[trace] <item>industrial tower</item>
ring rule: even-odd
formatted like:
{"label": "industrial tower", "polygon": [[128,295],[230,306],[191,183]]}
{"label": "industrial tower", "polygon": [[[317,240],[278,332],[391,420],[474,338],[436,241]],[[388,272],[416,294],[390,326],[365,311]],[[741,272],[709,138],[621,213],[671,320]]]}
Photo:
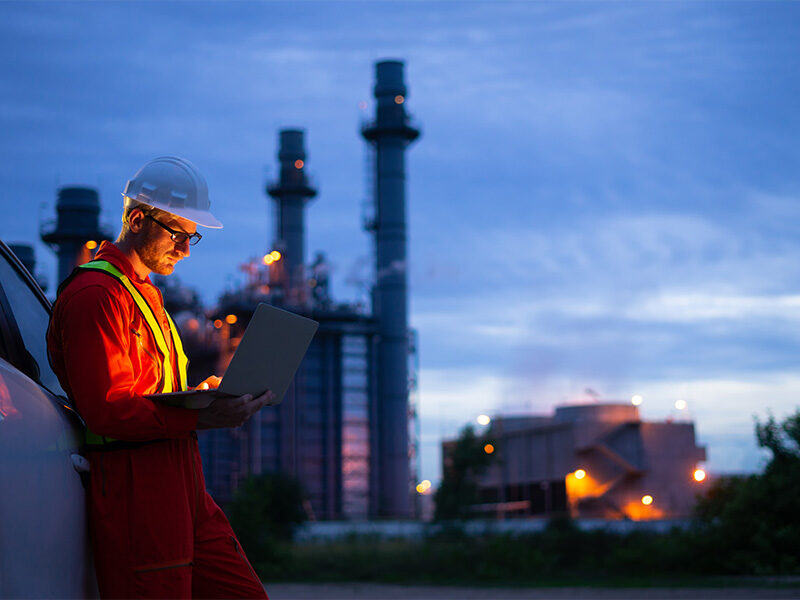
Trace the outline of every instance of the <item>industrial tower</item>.
{"label": "industrial tower", "polygon": [[95,251],[102,241],[111,239],[111,235],[100,227],[99,223],[100,205],[98,192],[92,187],[63,187],[58,190],[58,197],[56,206],[57,218],[54,228],[52,223],[42,224],[41,239],[53,249],[58,258],[58,271],[56,285],[60,284],[72,271],[75,267],[92,259]]}
{"label": "industrial tower", "polygon": [[376,79],[374,93],[377,103],[375,120],[362,128],[362,136],[374,146],[376,171],[374,196],[375,218],[371,226],[374,233],[376,260],[375,284],[373,290],[373,312],[379,327],[377,420],[379,437],[377,464],[381,465],[377,477],[381,516],[404,517],[410,514],[410,482],[408,421],[409,415],[409,337],[407,297],[407,250],[405,184],[405,150],[421,133],[411,125],[405,107],[407,92],[403,76],[403,63],[399,61],[383,61],[376,64]]}
{"label": "industrial tower", "polygon": [[406,518],[412,516],[413,438],[408,429],[414,423],[409,386],[410,375],[415,372],[407,318],[406,224],[404,151],[420,133],[410,125],[404,106],[406,93],[401,62],[389,61],[377,63],[377,118],[360,130],[375,152],[373,200],[376,218],[369,228],[375,239],[375,263],[372,311],[366,312],[356,305],[332,301],[323,257],[306,266],[305,204],[317,194],[307,178],[303,130],[285,129],[279,135],[280,177],[265,188],[276,208],[273,245],[262,261],[248,263],[249,283],[220,297],[214,317],[224,350],[241,336],[258,302],[268,302],[316,319],[321,325],[281,405],[263,410],[243,428],[199,433],[207,485],[219,502],[226,503],[245,476],[280,470],[297,478],[303,486],[312,518],[358,520],[377,517]]}
{"label": "industrial tower", "polygon": [[302,307],[307,303],[308,287],[305,275],[305,204],[318,193],[310,184],[304,170],[306,155],[304,147],[304,131],[295,129],[285,129],[280,131],[278,157],[280,165],[280,173],[279,180],[267,186],[266,192],[275,200],[276,210],[277,238],[273,249],[281,253],[281,260],[274,262],[280,284],[285,294],[284,302],[290,306]]}

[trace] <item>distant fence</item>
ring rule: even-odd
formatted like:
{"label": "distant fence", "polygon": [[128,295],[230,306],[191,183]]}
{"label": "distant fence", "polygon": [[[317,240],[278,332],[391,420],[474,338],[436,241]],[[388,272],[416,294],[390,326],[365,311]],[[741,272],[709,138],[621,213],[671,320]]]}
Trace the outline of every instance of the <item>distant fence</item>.
{"label": "distant fence", "polygon": [[[446,529],[448,525],[437,523],[417,521],[320,521],[306,523],[299,527],[295,536],[296,542],[327,542],[352,537],[374,537],[384,539],[421,539]],[[581,530],[587,531],[600,529],[611,532],[625,534],[640,531],[666,533],[674,529],[686,529],[692,522],[688,519],[650,520],[643,521],[588,519],[576,519],[571,522]],[[543,531],[549,521],[541,519],[476,520],[461,522],[458,527],[468,535],[520,535]]]}

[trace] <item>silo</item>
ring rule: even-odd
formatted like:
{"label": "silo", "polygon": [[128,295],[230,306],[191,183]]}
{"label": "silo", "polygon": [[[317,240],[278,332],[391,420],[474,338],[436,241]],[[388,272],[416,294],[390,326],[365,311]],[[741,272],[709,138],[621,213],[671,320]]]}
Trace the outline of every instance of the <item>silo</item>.
{"label": "silo", "polygon": [[109,235],[101,229],[99,222],[100,206],[99,195],[96,189],[87,187],[64,187],[59,189],[56,207],[57,217],[54,228],[41,232],[41,239],[56,252],[58,259],[57,285],[63,281],[75,267],[92,259],[95,250],[101,241],[109,239]]}
{"label": "silo", "polygon": [[375,152],[374,202],[375,218],[372,227],[374,234],[376,263],[375,284],[373,290],[373,310],[379,329],[377,354],[378,366],[378,386],[375,421],[378,456],[373,464],[377,487],[377,516],[409,517],[411,492],[408,431],[409,393],[408,368],[409,350],[406,213],[405,190],[405,149],[421,132],[411,125],[405,109],[407,90],[404,82],[402,61],[377,62],[374,95],[377,103],[375,120],[362,128],[362,136],[373,145]]}

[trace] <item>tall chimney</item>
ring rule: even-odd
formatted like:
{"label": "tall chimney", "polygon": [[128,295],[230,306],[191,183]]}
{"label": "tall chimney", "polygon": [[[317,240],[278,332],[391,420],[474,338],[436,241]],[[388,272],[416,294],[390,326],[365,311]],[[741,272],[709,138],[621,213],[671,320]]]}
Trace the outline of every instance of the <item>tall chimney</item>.
{"label": "tall chimney", "polygon": [[280,173],[279,180],[267,186],[267,192],[276,202],[277,211],[275,249],[279,250],[282,255],[279,266],[282,271],[287,303],[294,305],[305,304],[307,297],[305,275],[305,204],[318,193],[311,185],[305,173],[304,131],[296,129],[284,129],[279,132],[279,153]]}
{"label": "tall chimney", "polygon": [[411,126],[405,110],[407,91],[403,78],[403,63],[399,61],[384,61],[376,64],[376,79],[374,94],[377,102],[376,119],[362,128],[362,136],[374,146],[376,154],[376,171],[374,195],[375,219],[373,224],[376,254],[376,279],[373,291],[373,312],[379,323],[377,416],[378,454],[376,463],[378,486],[377,511],[380,516],[404,518],[410,516],[411,496],[408,425],[409,391],[408,371],[407,260],[405,185],[405,151],[408,145],[420,135],[419,130]]}
{"label": "tall chimney", "polygon": [[58,267],[57,284],[63,281],[75,267],[92,259],[95,251],[101,241],[110,239],[110,235],[101,229],[99,222],[100,206],[99,196],[96,189],[87,187],[64,187],[59,189],[56,207],[57,217],[55,227],[49,231],[42,231],[40,238],[56,252],[58,259]]}

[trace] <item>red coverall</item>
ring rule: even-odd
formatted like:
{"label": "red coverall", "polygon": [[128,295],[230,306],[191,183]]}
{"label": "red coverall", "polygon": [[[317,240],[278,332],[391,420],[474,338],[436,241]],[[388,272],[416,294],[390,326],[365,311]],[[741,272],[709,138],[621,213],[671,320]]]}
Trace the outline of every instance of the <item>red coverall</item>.
{"label": "red coverall", "polygon": [[[159,389],[162,362],[152,335],[138,307],[120,283],[105,273],[89,271],[76,276],[58,295],[48,333],[48,347],[54,372],[92,432],[131,444],[118,448],[87,449],[91,472],[88,500],[91,535],[100,594],[105,598],[267,598],[224,514],[206,491],[196,433],[198,411],[166,406],[142,397]],[[127,258],[111,243],[103,242],[95,257],[110,262],[132,281],[153,310],[163,330],[172,355],[172,366],[177,362],[160,292],[148,279],[139,280]]]}

